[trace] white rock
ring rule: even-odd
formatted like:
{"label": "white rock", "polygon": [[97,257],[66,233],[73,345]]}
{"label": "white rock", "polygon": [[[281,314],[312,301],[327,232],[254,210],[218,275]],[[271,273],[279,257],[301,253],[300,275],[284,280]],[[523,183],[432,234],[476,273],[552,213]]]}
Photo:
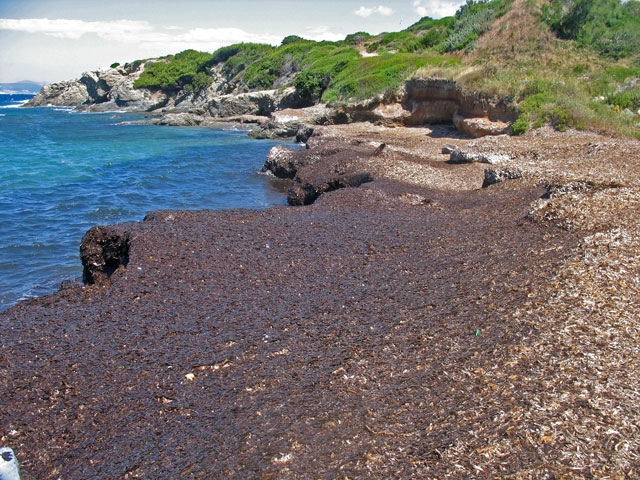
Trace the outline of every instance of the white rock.
{"label": "white rock", "polygon": [[3,447],[5,448],[0,448],[0,479],[5,480],[20,480],[20,476],[19,471],[18,462],[12,449],[7,447]]}

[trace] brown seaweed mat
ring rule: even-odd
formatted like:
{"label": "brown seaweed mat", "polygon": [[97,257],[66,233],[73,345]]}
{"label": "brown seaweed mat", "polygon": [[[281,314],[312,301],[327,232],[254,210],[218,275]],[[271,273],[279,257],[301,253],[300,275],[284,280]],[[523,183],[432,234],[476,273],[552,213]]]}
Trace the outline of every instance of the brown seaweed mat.
{"label": "brown seaweed mat", "polygon": [[[116,226],[130,237],[129,263],[102,286],[68,286],[56,294],[17,305],[0,316],[0,439],[17,451],[25,478],[51,479],[130,478],[488,478],[545,468],[539,449],[518,436],[523,412],[532,408],[530,395],[522,381],[531,365],[510,363],[514,354],[541,334],[516,314],[533,293],[552,283],[561,262],[575,249],[579,236],[565,229],[526,219],[529,208],[545,191],[515,181],[472,192],[444,193],[380,180],[358,189],[345,189],[326,194],[312,206],[261,211],[195,212],[164,211],[151,213],[144,222]],[[494,382],[492,372],[509,371],[509,378]]]}

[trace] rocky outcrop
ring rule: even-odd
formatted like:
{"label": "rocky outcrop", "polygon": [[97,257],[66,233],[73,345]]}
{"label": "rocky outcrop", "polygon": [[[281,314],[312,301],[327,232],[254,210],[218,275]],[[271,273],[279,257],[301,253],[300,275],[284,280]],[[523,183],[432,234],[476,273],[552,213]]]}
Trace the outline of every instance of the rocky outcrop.
{"label": "rocky outcrop", "polygon": [[497,184],[503,182],[507,180],[520,179],[523,175],[521,170],[517,168],[513,167],[514,168],[489,168],[485,170],[483,183],[481,188],[486,188],[492,185]]}
{"label": "rocky outcrop", "polygon": [[484,117],[476,118],[477,117],[466,118],[458,113],[456,113],[453,118],[453,123],[457,130],[474,138],[490,135],[499,135],[508,133],[510,129],[510,123],[498,120],[494,121]]}
{"label": "rocky outcrop", "polygon": [[90,99],[86,85],[77,81],[62,81],[43,86],[39,93],[23,106],[27,107],[50,106],[64,106],[77,107],[85,104]]}
{"label": "rocky outcrop", "polygon": [[307,124],[300,124],[296,133],[295,140],[296,142],[301,143],[307,144],[308,140],[313,136],[315,130],[314,126]]}
{"label": "rocky outcrop", "polygon": [[[140,64],[103,70],[84,73],[79,79],[75,80],[60,82],[45,86],[38,94],[25,105],[27,107],[50,106],[69,106],[84,110],[96,112],[119,110],[138,111],[147,111],[155,109],[166,103],[167,95],[160,91],[154,91],[147,89],[135,89],[133,85],[135,81],[144,71],[145,64]],[[150,61],[147,65],[154,62]]]}
{"label": "rocky outcrop", "polygon": [[453,123],[459,131],[473,137],[508,133],[511,124],[517,116],[516,108],[504,99],[497,99],[477,93],[465,91],[452,81],[432,79],[412,79],[406,81],[394,95],[382,95],[362,102],[354,103],[335,109],[328,117],[327,123],[350,123],[360,121],[376,122],[385,125],[396,125],[415,126],[442,123]]}
{"label": "rocky outcrop", "polygon": [[470,163],[484,163],[492,165],[498,165],[506,163],[510,161],[510,157],[505,154],[494,152],[476,152],[459,149],[455,149],[450,152],[450,156],[449,163],[457,164]]}
{"label": "rocky outcrop", "polygon": [[289,122],[281,124],[271,122],[267,122],[252,130],[249,134],[250,138],[261,139],[267,139],[290,138],[295,137],[298,131],[299,124],[295,122]]}
{"label": "rocky outcrop", "polygon": [[[301,138],[305,138],[304,131],[300,133],[300,128],[306,125],[333,123],[331,120],[333,114],[333,110],[321,104],[310,107],[298,108],[300,109],[288,108],[274,111],[270,117],[270,121],[262,124],[258,128],[253,130],[250,134],[251,138],[266,139],[287,138],[296,137],[296,141],[307,141],[298,139],[298,134],[301,133]],[[306,138],[310,136],[314,129],[312,129]]]}
{"label": "rocky outcrop", "polygon": [[348,145],[334,140],[326,143],[321,143],[310,149],[302,150],[292,150],[282,146],[277,146],[271,149],[262,170],[271,173],[279,178],[293,179],[287,195],[289,205],[309,205],[324,193],[342,188],[355,187],[373,181],[373,176],[368,170],[368,159],[375,155],[379,155],[385,147],[383,143],[375,151],[367,146],[357,145]]}
{"label": "rocky outcrop", "polygon": [[294,88],[287,88],[282,91],[276,90],[269,90],[237,94],[232,94],[217,96],[209,99],[205,107],[209,115],[216,117],[228,117],[240,115],[252,115],[269,116],[273,111],[289,108],[293,108],[300,103]]}
{"label": "rocky outcrop", "polygon": [[312,162],[314,158],[305,151],[292,150],[283,146],[275,146],[270,151],[262,168],[262,172],[270,172],[275,176],[279,178],[283,178],[293,179],[300,168]]}
{"label": "rocky outcrop", "polygon": [[[250,92],[243,92],[246,86],[231,83],[224,70],[217,66],[211,67],[212,85],[200,91],[134,88],[134,83],[148,66],[161,60],[151,60],[146,62],[87,73],[77,80],[48,85],[25,106],[72,106],[80,109],[97,112],[117,110],[134,111],[157,111],[173,114],[195,114],[205,117],[226,118],[244,116],[272,117],[269,123],[263,123],[251,134],[256,138],[279,138],[295,136],[300,125],[305,124],[327,125],[367,121],[385,125],[401,125],[414,126],[437,123],[453,123],[459,131],[473,137],[508,133],[511,123],[517,116],[514,106],[503,100],[465,91],[452,81],[429,79],[409,79],[395,93],[380,95],[370,99],[345,105],[316,105],[305,107],[307,101],[292,87]],[[203,125],[199,122],[182,121],[187,117],[169,118],[161,124]]]}
{"label": "rocky outcrop", "polygon": [[129,255],[130,237],[128,233],[110,227],[98,226],[90,229],[84,236],[81,242],[80,251],[80,255],[83,266],[83,282],[88,285],[105,283],[118,269],[127,265],[129,260]]}

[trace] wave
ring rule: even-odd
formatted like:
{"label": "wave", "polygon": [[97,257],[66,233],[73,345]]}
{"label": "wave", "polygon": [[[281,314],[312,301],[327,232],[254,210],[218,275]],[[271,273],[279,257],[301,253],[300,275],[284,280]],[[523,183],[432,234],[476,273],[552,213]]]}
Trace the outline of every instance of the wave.
{"label": "wave", "polygon": [[18,108],[27,103],[30,100],[26,99],[28,100],[13,101],[15,102],[9,105],[4,105],[0,106],[0,108]]}
{"label": "wave", "polygon": [[113,114],[130,113],[126,110],[108,110],[104,111],[80,111],[76,112],[85,115],[96,115],[109,114]]}

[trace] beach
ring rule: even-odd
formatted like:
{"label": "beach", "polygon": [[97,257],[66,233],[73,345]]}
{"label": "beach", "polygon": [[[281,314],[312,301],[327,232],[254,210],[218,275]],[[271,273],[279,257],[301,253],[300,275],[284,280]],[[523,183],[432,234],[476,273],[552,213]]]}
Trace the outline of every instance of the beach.
{"label": "beach", "polygon": [[[295,171],[298,185],[366,172],[372,178],[358,187],[323,191],[312,205],[261,210],[199,211],[162,210],[148,214],[144,221],[94,229],[82,245],[96,257],[95,285],[65,285],[58,293],[20,303],[1,314],[0,395],[8,407],[0,412],[0,438],[17,452],[24,478],[491,478],[587,478],[636,474],[638,462],[637,374],[638,264],[637,235],[639,142],[574,131],[563,133],[544,128],[521,137],[464,138],[451,128],[388,128],[365,124],[317,128],[309,142],[314,162]],[[447,145],[466,151],[507,155],[506,165],[456,164],[441,150]],[[519,178],[482,187],[490,168],[517,170]],[[353,155],[334,157],[336,145]]]}

